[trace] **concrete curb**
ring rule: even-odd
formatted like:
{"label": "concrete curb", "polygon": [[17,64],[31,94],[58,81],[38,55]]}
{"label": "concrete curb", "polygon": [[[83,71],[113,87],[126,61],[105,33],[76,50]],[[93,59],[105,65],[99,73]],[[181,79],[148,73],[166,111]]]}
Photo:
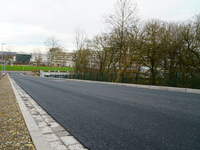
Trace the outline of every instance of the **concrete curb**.
{"label": "concrete curb", "polygon": [[[38,136],[41,136],[41,132],[43,134],[42,135],[46,140],[49,146],[56,150],[88,150],[77,140],[55,120],[40,106],[39,106],[37,102],[28,95],[12,78],[9,78],[9,79],[13,85],[18,94],[18,97],[22,99],[19,103],[23,106],[22,107],[21,111],[27,111],[23,116],[28,118],[31,117],[26,115],[29,111],[28,115],[30,114],[33,120],[35,121],[35,124],[31,123],[29,124],[30,128],[29,132],[33,131],[32,136],[33,134],[32,138],[35,138],[35,142],[41,142],[36,140],[38,140]],[[39,149],[43,150],[45,148],[42,148],[39,144],[37,149]],[[39,128],[40,131],[36,130]]]}
{"label": "concrete curb", "polygon": [[[111,85],[126,86],[130,87],[143,88],[158,90],[164,90],[169,91],[180,92],[193,93],[200,94],[200,90],[198,89],[183,88],[173,87],[159,86],[147,85],[133,84],[121,83],[105,82],[99,81],[83,80],[73,79],[61,78],[53,78],[55,79],[60,79],[71,80],[81,82],[95,83],[104,84]],[[54,77],[45,77],[35,76],[33,77],[48,78],[52,78]],[[22,74],[20,75],[27,76],[23,74]]]}
{"label": "concrete curb", "polygon": [[176,92],[180,92],[193,93],[200,94],[200,90],[196,89],[183,88],[173,87],[160,86],[146,85],[133,84],[119,83],[112,83],[104,82],[100,82],[98,83],[107,84],[115,85],[126,86],[130,87],[145,88],[150,89],[161,90],[172,91]]}
{"label": "concrete curb", "polygon": [[[180,92],[193,93],[200,94],[200,90],[198,89],[183,88],[173,87],[160,86],[146,85],[133,84],[121,83],[105,82],[98,81],[84,80],[73,79],[59,78],[55,78],[53,79],[58,79],[71,80],[80,82],[95,83],[104,84],[111,85],[126,86],[130,87],[143,88],[149,89],[160,90],[171,91],[176,92]],[[50,77],[41,77],[44,78],[52,78]]]}
{"label": "concrete curb", "polygon": [[54,150],[50,146],[47,141],[43,135],[41,131],[38,127],[36,123],[28,110],[20,96],[18,92],[11,81],[9,75],[8,76],[9,80],[13,89],[15,95],[21,111],[27,127],[28,129],[34,144],[36,149],[39,150]]}
{"label": "concrete curb", "polygon": [[[162,90],[170,91],[179,92],[193,93],[200,94],[200,90],[198,89],[183,88],[173,87],[160,86],[146,85],[133,84],[121,83],[105,82],[99,81],[83,80],[74,79],[60,78],[54,78],[55,79],[59,79],[72,80],[80,82],[96,83],[111,85],[127,86],[130,87],[145,88],[149,89]],[[51,78],[53,77],[40,77],[43,78]],[[26,76],[27,75],[21,74],[22,75]],[[41,76],[36,76],[39,77]]]}

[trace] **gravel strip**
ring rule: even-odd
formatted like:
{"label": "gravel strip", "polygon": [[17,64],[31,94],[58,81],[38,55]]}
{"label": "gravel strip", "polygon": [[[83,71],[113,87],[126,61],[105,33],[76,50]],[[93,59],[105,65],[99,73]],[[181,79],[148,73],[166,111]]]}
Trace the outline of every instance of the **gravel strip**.
{"label": "gravel strip", "polygon": [[17,102],[13,91],[11,86],[7,75],[5,75],[0,81],[0,149],[12,149],[35,150],[35,148],[32,141],[22,115]]}

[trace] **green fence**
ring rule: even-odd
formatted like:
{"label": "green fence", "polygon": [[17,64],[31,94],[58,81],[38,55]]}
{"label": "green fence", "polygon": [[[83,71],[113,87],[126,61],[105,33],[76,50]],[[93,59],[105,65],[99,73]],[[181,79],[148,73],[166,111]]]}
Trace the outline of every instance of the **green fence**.
{"label": "green fence", "polygon": [[[186,73],[182,74],[184,73],[175,72],[177,73],[166,74],[168,73],[160,75],[155,73],[153,75],[149,76],[142,73],[136,73],[126,74],[122,74],[120,81],[122,83],[138,84],[147,85],[165,86],[176,87],[180,87],[187,88],[200,89],[200,75],[196,75],[198,74],[191,76],[190,74]],[[95,73],[89,72],[91,73],[79,73],[77,74],[73,73],[65,75],[61,73],[61,74],[54,75],[56,74],[52,74],[46,77],[63,78],[74,79],[87,80],[98,81],[111,82],[115,82],[117,78],[117,74],[113,73],[107,73],[109,74],[101,73]]]}

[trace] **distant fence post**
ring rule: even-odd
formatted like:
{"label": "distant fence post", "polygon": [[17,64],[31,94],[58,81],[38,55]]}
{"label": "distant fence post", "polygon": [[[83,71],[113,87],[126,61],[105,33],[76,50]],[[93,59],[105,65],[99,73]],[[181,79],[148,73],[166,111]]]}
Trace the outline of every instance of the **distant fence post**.
{"label": "distant fence post", "polygon": [[97,71],[96,80],[97,82],[98,80],[98,73]]}
{"label": "distant fence post", "polygon": [[114,73],[111,73],[111,82],[113,82],[112,79],[112,74]]}
{"label": "distant fence post", "polygon": [[138,72],[136,74],[135,84],[137,84]]}
{"label": "distant fence post", "polygon": [[121,81],[123,84],[124,80],[124,72],[122,75],[122,79]]}
{"label": "distant fence post", "polygon": [[91,80],[91,73],[90,71],[89,80]]}
{"label": "distant fence post", "polygon": [[153,73],[153,81],[152,85],[154,85],[155,79],[155,70]]}
{"label": "distant fence post", "polygon": [[177,77],[177,73],[176,71],[175,78],[175,82],[174,87],[176,87]]}

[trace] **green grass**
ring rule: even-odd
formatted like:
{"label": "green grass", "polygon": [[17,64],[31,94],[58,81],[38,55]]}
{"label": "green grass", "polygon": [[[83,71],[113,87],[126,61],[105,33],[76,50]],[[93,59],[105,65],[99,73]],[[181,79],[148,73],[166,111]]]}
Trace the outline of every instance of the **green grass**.
{"label": "green grass", "polygon": [[68,67],[53,67],[39,66],[6,66],[6,70],[9,71],[27,71],[40,70],[47,71],[51,69],[51,71],[57,70],[64,71],[70,71],[74,70],[74,68]]}

